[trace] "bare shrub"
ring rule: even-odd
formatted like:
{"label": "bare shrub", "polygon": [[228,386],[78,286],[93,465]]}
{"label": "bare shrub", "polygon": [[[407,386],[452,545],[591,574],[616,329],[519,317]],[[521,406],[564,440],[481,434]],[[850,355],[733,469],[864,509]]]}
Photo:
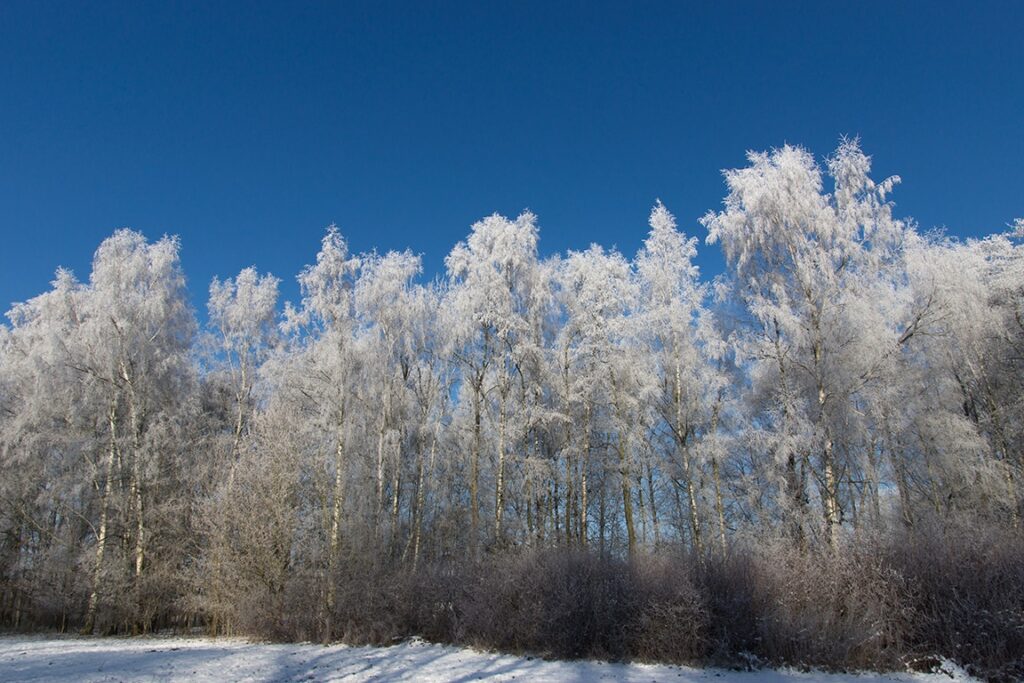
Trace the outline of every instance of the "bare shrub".
{"label": "bare shrub", "polygon": [[490,559],[479,567],[462,603],[460,630],[471,644],[513,651],[529,651],[557,657],[595,657],[621,658],[627,655],[628,631],[631,616],[636,610],[636,599],[630,590],[629,577],[621,561],[601,559],[581,552],[552,550],[526,553]]}
{"label": "bare shrub", "polygon": [[421,599],[413,590],[414,581],[407,572],[384,565],[374,565],[367,561],[357,561],[346,563],[337,586],[337,604],[335,616],[337,631],[344,642],[361,645],[369,644],[378,645],[390,644],[401,638],[417,635],[414,604]]}
{"label": "bare shrub", "polygon": [[818,551],[805,553],[783,545],[772,545],[756,551],[756,603],[758,643],[757,652],[771,662],[838,668],[890,668],[897,662],[901,585],[901,578],[877,558],[850,550],[843,552]]}
{"label": "bare shrub", "polygon": [[[563,658],[595,657],[742,666],[780,664],[841,670],[906,668],[911,663],[948,657],[991,680],[1019,680],[1024,640],[1024,543],[1010,532],[958,527],[922,529],[902,538],[864,535],[835,550],[798,549],[779,541],[734,547],[729,555],[702,558],[667,550],[629,560],[576,550],[556,549],[495,554],[478,561],[426,563],[416,571],[354,559],[346,562],[338,577],[335,619],[340,639],[353,644],[386,644],[415,635],[432,641]],[[316,631],[309,617],[318,613],[317,597],[298,583],[283,603],[262,598],[240,607],[254,616],[248,622],[262,637],[301,639]]]}
{"label": "bare shrub", "polygon": [[707,617],[705,656],[711,661],[723,665],[732,665],[738,662],[739,655],[751,656],[760,649],[761,638],[758,629],[758,612],[760,600],[758,593],[758,567],[750,549],[739,547],[727,556],[712,556],[699,566],[699,589],[704,600]]}
{"label": "bare shrub", "polygon": [[906,622],[907,658],[935,655],[952,658],[975,674],[994,680],[1024,680],[1024,540],[1018,532],[1003,530],[990,524],[971,521],[943,527],[936,523],[926,525],[893,541],[888,551],[892,562],[906,578],[908,590],[905,600],[913,615]]}
{"label": "bare shrub", "polygon": [[708,648],[709,619],[705,597],[693,580],[693,560],[686,556],[650,555],[639,557],[632,565],[632,588],[638,595],[638,610],[634,618],[631,656],[647,660],[681,663],[703,658]]}

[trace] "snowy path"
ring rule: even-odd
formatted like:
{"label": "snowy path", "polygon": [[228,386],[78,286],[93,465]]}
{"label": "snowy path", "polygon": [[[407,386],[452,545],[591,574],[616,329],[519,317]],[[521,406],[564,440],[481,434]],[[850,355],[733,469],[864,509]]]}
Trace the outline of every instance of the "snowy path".
{"label": "snowy path", "polygon": [[[737,681],[743,683],[809,683],[814,680],[835,683],[872,683],[876,681],[951,681],[949,675],[833,675],[785,671],[737,672],[650,665],[547,661],[411,642],[388,648],[303,645],[256,644],[234,639],[174,638],[59,638],[3,635],[0,639],[0,682],[75,681],[79,682],[150,681],[193,681],[201,683],[228,681],[453,681],[562,681],[584,683],[603,681],[675,681],[681,683],[696,681]],[[956,680],[972,680],[958,674]]]}

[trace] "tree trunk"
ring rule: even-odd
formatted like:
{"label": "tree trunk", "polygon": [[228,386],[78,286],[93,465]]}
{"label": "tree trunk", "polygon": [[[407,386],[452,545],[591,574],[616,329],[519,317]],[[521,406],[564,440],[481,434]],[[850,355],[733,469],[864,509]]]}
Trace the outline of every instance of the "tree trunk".
{"label": "tree trunk", "polygon": [[344,487],[344,471],[343,464],[345,443],[340,426],[334,460],[334,477],[330,529],[328,541],[328,569],[327,573],[326,610],[323,643],[329,643],[333,638],[333,619],[336,603],[336,588],[338,564],[340,557],[340,528],[343,505]]}
{"label": "tree trunk", "polygon": [[653,531],[655,547],[660,545],[660,532],[658,515],[657,510],[657,500],[655,494],[655,489],[653,471],[653,467],[648,464],[647,471],[647,481]]}
{"label": "tree trunk", "polygon": [[826,527],[826,538],[830,548],[835,549],[838,543],[838,534],[840,521],[838,499],[838,485],[834,469],[834,455],[832,437],[826,433],[823,455],[823,478],[821,491]]}
{"label": "tree trunk", "polygon": [[503,390],[500,400],[499,417],[498,466],[495,487],[495,542],[500,545],[502,538],[502,522],[504,506],[504,494],[506,421],[506,392]]}
{"label": "tree trunk", "polygon": [[879,479],[877,442],[873,436],[869,445],[867,457],[869,485],[870,489],[868,492],[872,523],[877,527],[881,521],[880,499],[879,490],[880,483]]}
{"label": "tree trunk", "polygon": [[[647,522],[646,509],[644,499],[643,477],[638,475],[636,479],[637,489],[637,503],[640,520],[640,540],[646,547],[647,541]],[[641,470],[644,468],[641,463]]]}
{"label": "tree trunk", "polygon": [[592,409],[589,400],[586,404],[583,431],[584,438],[582,451],[581,480],[581,493],[580,530],[579,534],[582,546],[586,546],[588,541],[588,508],[589,504],[588,495],[588,480],[591,444],[591,419]]}
{"label": "tree trunk", "polygon": [[126,366],[122,363],[121,370],[121,378],[127,388],[132,451],[131,457],[130,492],[136,529],[133,552],[134,558],[134,573],[136,588],[138,590],[141,577],[144,559],[145,528],[143,513],[143,497],[141,476],[142,450],[142,421],[143,417],[140,413],[138,402],[132,377]]}
{"label": "tree trunk", "polygon": [[688,501],[693,544],[693,549],[699,557],[703,557],[704,552],[701,525],[690,455],[687,442],[689,438],[690,430],[684,419],[683,414],[681,361],[676,351],[674,369],[674,384],[673,399],[675,410],[675,439],[682,463],[686,480]]}
{"label": "tree trunk", "polygon": [[693,548],[698,557],[703,557],[704,551],[702,531],[702,527],[699,514],[698,504],[692,471],[691,462],[688,448],[683,447],[682,450],[682,460],[684,468],[684,475],[686,479],[686,484]]}
{"label": "tree trunk", "polygon": [[399,438],[395,455],[395,459],[392,480],[391,523],[391,539],[392,553],[397,553],[398,542],[400,535],[400,509],[402,484],[401,471],[401,447],[402,439]]}
{"label": "tree trunk", "polygon": [[[424,466],[421,453],[418,469],[418,477],[416,510],[415,535],[413,554],[413,571],[417,570],[421,549],[421,540],[423,525],[423,520],[426,498],[426,483],[424,473]],[[436,450],[437,438],[436,430],[433,439],[432,437],[429,461],[431,471],[433,468],[433,463]]]}
{"label": "tree trunk", "polygon": [[384,444],[386,428],[386,404],[382,400],[380,418],[378,430],[376,474],[376,503],[374,519],[374,523],[375,527],[374,532],[378,540],[377,542],[382,542],[382,535],[381,530],[384,505],[384,472],[385,468],[384,457]]}
{"label": "tree trunk", "polygon": [[94,634],[95,617],[98,603],[99,589],[106,545],[109,508],[109,503],[112,492],[113,478],[113,467],[117,453],[116,436],[116,399],[111,405],[108,415],[108,422],[110,430],[110,439],[104,473],[105,481],[100,506],[100,522],[96,533],[97,541],[93,568],[92,589],[89,596],[85,623],[83,633]]}
{"label": "tree trunk", "polygon": [[711,460],[715,494],[715,502],[716,512],[719,530],[719,540],[720,548],[723,558],[726,554],[727,548],[726,527],[724,515],[724,509],[723,496],[721,491],[719,462],[717,456],[712,456]]}
{"label": "tree trunk", "polygon": [[620,473],[624,513],[627,534],[628,550],[630,558],[635,555],[637,541],[633,515],[633,508],[631,486],[631,479],[626,446],[620,442],[618,450],[620,461]]}
{"label": "tree trunk", "polygon": [[471,548],[474,556],[476,556],[479,542],[479,524],[480,518],[479,495],[480,458],[482,447],[482,386],[483,378],[481,372],[474,386],[473,406],[474,414],[474,424],[473,447],[471,457],[470,497],[471,501]]}

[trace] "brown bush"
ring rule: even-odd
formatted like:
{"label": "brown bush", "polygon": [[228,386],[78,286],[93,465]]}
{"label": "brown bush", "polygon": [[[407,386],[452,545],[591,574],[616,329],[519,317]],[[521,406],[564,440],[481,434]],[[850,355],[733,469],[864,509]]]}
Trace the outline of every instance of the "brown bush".
{"label": "brown bush", "polygon": [[904,580],[908,589],[903,601],[910,614],[904,625],[906,658],[936,654],[953,659],[975,674],[993,680],[1024,681],[1024,540],[1020,533],[1001,529],[982,523],[963,522],[952,526],[927,525],[892,542],[886,552]]}
{"label": "brown bush", "polygon": [[[504,551],[481,559],[425,563],[415,572],[397,562],[389,564],[362,557],[352,557],[337,571],[335,610],[330,617],[332,638],[355,644],[388,644],[414,635],[437,642],[553,657],[703,663],[745,667],[767,664],[839,669],[905,669],[911,662],[934,661],[947,657],[990,680],[1021,680],[1024,670],[1024,542],[1016,532],[973,526],[942,527],[934,524],[893,536],[862,536],[837,549],[800,550],[779,541],[734,547],[727,556],[697,557],[671,548],[629,559],[570,549]],[[234,631],[276,640],[320,639],[324,637],[323,583],[317,573],[293,573],[281,592],[256,591],[234,605]]]}
{"label": "brown bush", "polygon": [[638,595],[638,610],[634,621],[630,655],[645,660],[680,663],[696,661],[706,656],[708,649],[708,635],[710,620],[705,597],[694,581],[694,569],[692,560],[685,556],[675,557],[653,555],[640,557],[632,564],[632,588]]}

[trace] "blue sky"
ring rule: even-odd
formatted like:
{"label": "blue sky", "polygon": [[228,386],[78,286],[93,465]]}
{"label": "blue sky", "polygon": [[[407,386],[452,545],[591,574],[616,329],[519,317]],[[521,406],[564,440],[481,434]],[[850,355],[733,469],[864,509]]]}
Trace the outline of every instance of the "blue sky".
{"label": "blue sky", "polygon": [[[528,208],[539,215],[544,254],[599,242],[632,254],[645,236],[649,206],[660,196],[689,233],[705,236],[696,220],[725,196],[720,169],[743,165],[745,151],[798,142],[821,156],[833,150],[841,135],[858,135],[875,161],[876,178],[898,172],[897,214],[964,236],[997,232],[1024,210],[1024,3],[585,2],[81,3],[8,0],[0,8],[0,307],[44,291],[57,265],[70,266],[84,279],[94,247],[114,229],[128,225],[152,237],[179,233],[193,298],[202,309],[209,280],[254,264],[283,278],[287,297],[295,298],[294,274],[314,257],[324,226],[336,221],[355,250],[409,248],[423,254],[428,275],[440,271],[444,256],[475,220],[495,211],[511,215]],[[722,268],[716,247],[702,247],[700,262],[707,274]]]}

